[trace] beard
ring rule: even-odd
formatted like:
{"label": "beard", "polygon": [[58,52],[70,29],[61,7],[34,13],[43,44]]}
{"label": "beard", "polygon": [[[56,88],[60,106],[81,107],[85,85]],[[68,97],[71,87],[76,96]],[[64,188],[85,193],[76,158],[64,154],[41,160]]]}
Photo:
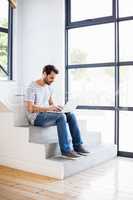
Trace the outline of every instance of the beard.
{"label": "beard", "polygon": [[47,83],[45,84],[50,85],[52,83],[50,82],[49,82],[47,78],[45,78],[43,79],[44,83]]}

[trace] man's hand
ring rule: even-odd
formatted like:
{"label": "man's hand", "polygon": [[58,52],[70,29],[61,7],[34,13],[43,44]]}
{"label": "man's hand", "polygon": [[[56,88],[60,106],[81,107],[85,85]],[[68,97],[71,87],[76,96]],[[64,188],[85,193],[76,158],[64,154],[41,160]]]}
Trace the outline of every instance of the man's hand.
{"label": "man's hand", "polygon": [[62,111],[63,107],[63,106],[58,105],[58,106]]}
{"label": "man's hand", "polygon": [[49,111],[54,112],[61,112],[62,110],[60,106],[59,106],[52,105],[48,107],[48,112],[51,112]]}

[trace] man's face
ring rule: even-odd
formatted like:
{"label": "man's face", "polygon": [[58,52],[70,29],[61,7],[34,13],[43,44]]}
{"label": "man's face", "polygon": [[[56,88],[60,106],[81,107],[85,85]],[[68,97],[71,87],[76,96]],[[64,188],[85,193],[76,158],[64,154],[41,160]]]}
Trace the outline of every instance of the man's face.
{"label": "man's face", "polygon": [[56,73],[52,72],[51,73],[47,75],[45,72],[43,75],[43,79],[45,83],[49,85],[54,82],[54,81],[56,77]]}

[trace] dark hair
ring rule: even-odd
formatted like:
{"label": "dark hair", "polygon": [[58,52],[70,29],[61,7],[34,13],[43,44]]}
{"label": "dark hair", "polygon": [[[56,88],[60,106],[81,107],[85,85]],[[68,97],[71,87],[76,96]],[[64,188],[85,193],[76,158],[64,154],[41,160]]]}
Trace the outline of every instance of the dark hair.
{"label": "dark hair", "polygon": [[53,65],[47,65],[43,67],[42,73],[46,72],[47,75],[49,75],[52,71],[57,74],[59,73],[59,70]]}

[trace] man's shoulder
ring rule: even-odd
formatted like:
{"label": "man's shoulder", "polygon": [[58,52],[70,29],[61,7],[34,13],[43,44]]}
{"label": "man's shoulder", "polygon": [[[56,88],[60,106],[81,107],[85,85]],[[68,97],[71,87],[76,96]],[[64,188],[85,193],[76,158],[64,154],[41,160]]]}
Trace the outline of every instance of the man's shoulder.
{"label": "man's shoulder", "polygon": [[27,86],[26,88],[29,89],[34,89],[36,87],[35,82],[36,81],[31,81]]}

